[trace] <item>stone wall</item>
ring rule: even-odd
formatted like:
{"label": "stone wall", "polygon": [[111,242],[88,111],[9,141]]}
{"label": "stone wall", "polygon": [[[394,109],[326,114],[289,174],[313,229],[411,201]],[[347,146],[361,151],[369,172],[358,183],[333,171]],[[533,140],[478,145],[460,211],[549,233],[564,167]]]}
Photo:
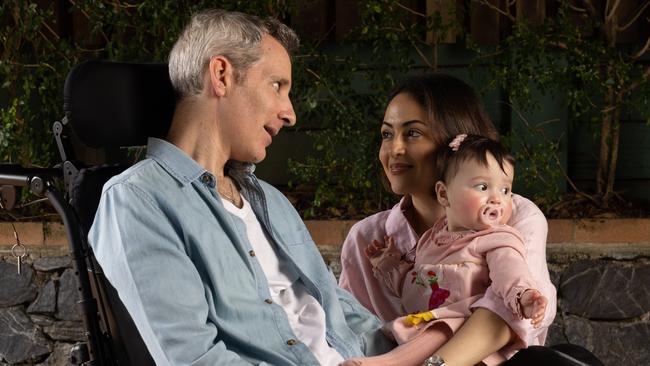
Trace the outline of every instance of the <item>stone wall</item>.
{"label": "stone wall", "polygon": [[19,365],[69,365],[68,356],[74,343],[85,340],[83,325],[77,303],[77,281],[68,255],[34,258],[28,257],[22,265],[21,275],[18,275],[16,264],[12,257],[5,256],[0,262],[0,364]]}
{"label": "stone wall", "polygon": [[[550,329],[547,344],[570,343],[581,345],[595,353],[605,364],[650,365],[650,220],[632,221],[609,220],[596,225],[566,221],[550,222],[548,251],[547,255],[551,277],[558,291],[558,314]],[[68,365],[68,355],[75,342],[84,340],[84,333],[77,305],[76,280],[70,261],[62,228],[51,224],[40,227],[41,234],[33,233],[39,229],[32,224],[19,225],[18,230],[29,251],[20,277],[17,273],[15,261],[8,252],[14,236],[1,232],[4,225],[0,224],[0,365]],[[326,261],[337,276],[340,271],[340,245],[353,221],[334,222],[308,222],[308,226]]]}

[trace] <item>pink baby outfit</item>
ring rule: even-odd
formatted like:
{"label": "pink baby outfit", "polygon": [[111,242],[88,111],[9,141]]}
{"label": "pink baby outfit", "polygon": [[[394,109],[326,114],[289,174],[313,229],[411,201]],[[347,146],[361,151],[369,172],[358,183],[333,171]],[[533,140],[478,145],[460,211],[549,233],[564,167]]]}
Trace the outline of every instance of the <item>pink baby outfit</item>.
{"label": "pink baby outfit", "polygon": [[[423,236],[416,250],[415,262],[395,261],[394,257],[385,255],[380,257],[374,268],[375,277],[385,282],[387,287],[400,298],[405,313],[432,311],[438,320],[428,323],[423,327],[408,328],[402,332],[403,327],[387,327],[394,331],[395,339],[400,343],[405,343],[433,324],[445,323],[454,334],[471,314],[471,306],[482,297],[489,286],[503,299],[507,308],[519,318],[523,319],[518,302],[519,297],[527,289],[537,287],[528,270],[522,238],[517,231],[506,225],[479,231],[448,232],[446,219],[442,219],[429,231]],[[503,361],[497,354],[484,359],[485,364],[499,363]],[[402,317],[393,322],[403,322]]]}
{"label": "pink baby outfit", "polygon": [[[344,243],[341,255],[342,271],[339,282],[340,286],[350,292],[367,308],[385,321],[390,321],[400,316],[404,315],[400,299],[385,284],[374,277],[371,263],[365,255],[364,250],[374,240],[383,241],[386,235],[393,238],[397,247],[408,261],[414,261],[416,247],[419,238],[404,216],[404,211],[411,207],[411,200],[407,196],[390,210],[375,214],[355,224],[351,229]],[[548,300],[545,316],[540,328],[535,329],[528,319],[521,319],[510,310],[492,287],[488,287],[483,296],[471,305],[470,309],[481,307],[489,310],[503,318],[518,337],[517,341],[500,350],[499,355],[502,360],[509,358],[519,349],[532,345],[543,345],[549,325],[553,322],[556,311],[556,290],[550,281],[546,261],[546,246],[547,224],[542,213],[529,199],[513,194],[513,214],[507,225],[514,227],[522,236],[529,270],[539,290]],[[424,243],[431,234],[430,230],[422,236]]]}

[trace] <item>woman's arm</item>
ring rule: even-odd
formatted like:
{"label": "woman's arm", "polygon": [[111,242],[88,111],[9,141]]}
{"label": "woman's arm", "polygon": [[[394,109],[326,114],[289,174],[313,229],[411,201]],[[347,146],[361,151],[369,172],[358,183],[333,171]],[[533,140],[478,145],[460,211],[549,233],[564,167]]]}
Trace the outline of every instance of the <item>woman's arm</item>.
{"label": "woman's arm", "polygon": [[489,355],[497,351],[509,343],[514,336],[507,323],[497,315],[487,309],[477,308],[463,325],[446,344],[435,353],[444,359],[447,366],[471,366],[478,363]]}

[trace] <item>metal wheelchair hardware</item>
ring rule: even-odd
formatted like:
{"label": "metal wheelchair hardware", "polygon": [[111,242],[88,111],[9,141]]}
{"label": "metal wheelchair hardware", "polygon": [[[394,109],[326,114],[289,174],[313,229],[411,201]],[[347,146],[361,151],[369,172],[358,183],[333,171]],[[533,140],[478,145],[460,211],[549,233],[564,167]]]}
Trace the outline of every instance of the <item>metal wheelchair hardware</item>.
{"label": "metal wheelchair hardware", "polygon": [[[16,257],[17,263],[17,272],[19,276],[21,273],[22,260],[27,254],[27,250],[25,246],[21,243],[16,229],[13,223],[14,222],[10,222],[16,242],[10,250],[4,250],[0,251],[1,252],[10,252],[12,256]],[[5,209],[4,205],[0,201],[0,209]]]}
{"label": "metal wheelchair hardware", "polygon": [[8,185],[0,186],[0,207],[7,210],[11,210],[14,208],[17,201],[17,197],[19,196],[17,188],[14,186]]}
{"label": "metal wheelchair hardware", "polygon": [[71,365],[81,365],[90,360],[88,346],[86,343],[76,343],[70,351],[70,355],[69,360]]}
{"label": "metal wheelchair hardware", "polygon": [[11,253],[16,259],[17,257],[17,272],[19,276],[21,272],[22,259],[27,255],[27,251],[24,245],[19,242],[18,243],[13,245],[11,249]]}

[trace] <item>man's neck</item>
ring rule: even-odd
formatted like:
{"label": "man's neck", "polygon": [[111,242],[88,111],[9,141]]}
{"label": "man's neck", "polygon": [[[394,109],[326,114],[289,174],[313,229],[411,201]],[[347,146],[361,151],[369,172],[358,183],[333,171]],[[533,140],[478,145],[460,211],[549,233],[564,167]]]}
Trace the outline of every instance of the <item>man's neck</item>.
{"label": "man's neck", "polygon": [[167,140],[182,150],[192,158],[200,165],[213,174],[218,179],[224,177],[224,167],[229,158],[229,153],[226,145],[222,140],[213,114],[208,112],[207,104],[194,101],[181,101],[177,105],[169,132],[167,136]]}

